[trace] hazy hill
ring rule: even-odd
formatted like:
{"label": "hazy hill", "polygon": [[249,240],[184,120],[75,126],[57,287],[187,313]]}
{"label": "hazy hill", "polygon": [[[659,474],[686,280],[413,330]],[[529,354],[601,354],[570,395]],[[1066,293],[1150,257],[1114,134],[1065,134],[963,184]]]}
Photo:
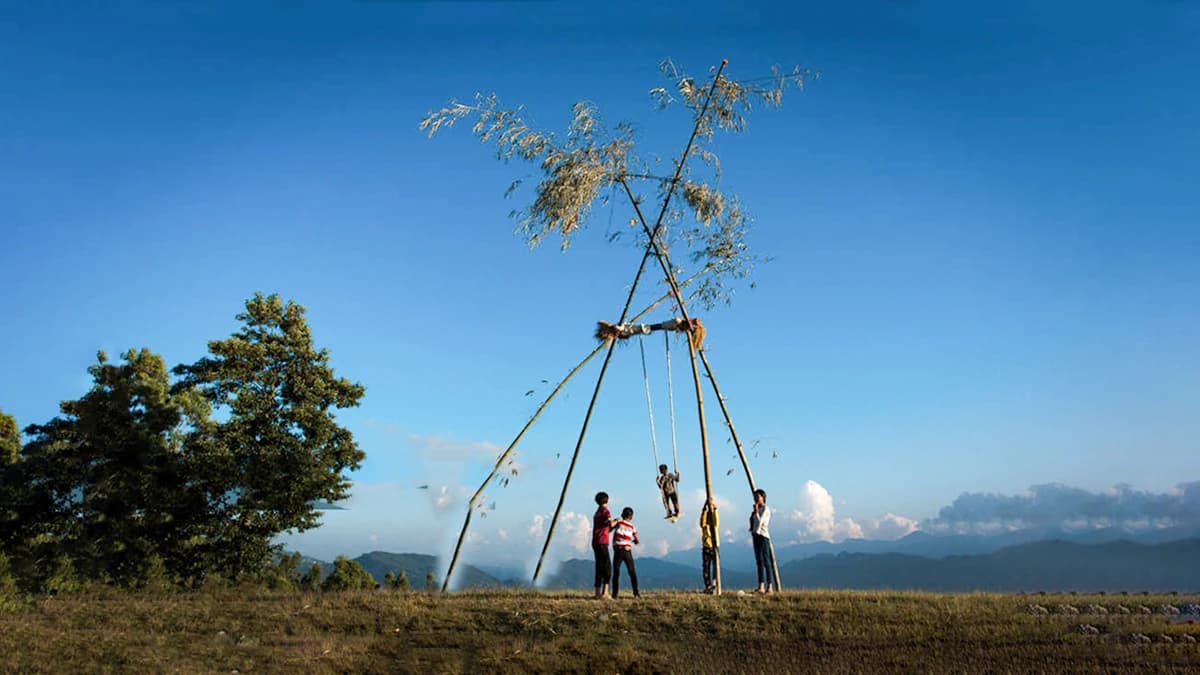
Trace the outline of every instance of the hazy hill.
{"label": "hazy hill", "polygon": [[[641,589],[699,590],[703,588],[703,580],[699,568],[694,568],[654,558],[647,557],[634,559]],[[562,563],[558,571],[547,579],[545,587],[552,588],[591,589],[594,583],[594,561],[590,559],[572,559]],[[757,582],[754,573],[727,569],[722,572],[722,585],[727,588],[753,588]],[[622,567],[621,582],[622,588],[629,590],[628,577]]]}
{"label": "hazy hill", "polygon": [[915,589],[938,591],[1122,591],[1193,591],[1200,588],[1200,539],[1152,545],[1121,541],[1091,545],[1057,541],[1039,542],[1009,547],[987,555],[957,556],[935,559],[903,554],[870,554],[848,553],[818,556],[783,564],[780,571],[786,588]]}
{"label": "hazy hill", "polygon": [[[1156,544],[1121,541],[1087,544],[1063,541],[1045,541],[1020,544],[984,554],[931,557],[901,553],[856,553],[820,554],[779,564],[785,588],[873,589],[907,589],[937,591],[1195,591],[1200,589],[1200,538]],[[445,566],[433,556],[418,554],[399,554],[375,551],[354,559],[381,582],[388,571],[404,570],[414,588],[422,588],[428,573],[433,572],[439,583]],[[649,590],[698,590],[703,586],[699,566],[642,556],[636,560],[640,586]],[[590,559],[568,559],[544,582],[547,588],[591,589],[595,563]],[[470,588],[527,585],[528,579],[502,581],[473,565],[462,565],[456,572],[456,588]],[[752,567],[744,570],[729,562],[729,554],[744,546],[723,548],[722,582],[726,589],[752,588],[758,583]]]}
{"label": "hazy hill", "polygon": [[[423,589],[426,577],[431,572],[435,575],[439,588],[445,571],[444,565],[433,555],[405,553],[401,554],[378,551],[374,551],[357,557],[353,559],[375,578],[378,583],[383,583],[388,572],[404,571],[409,579],[410,587],[416,589]],[[455,573],[456,588],[483,588],[509,585],[471,565],[460,565]],[[298,569],[302,572],[307,570],[311,564],[316,563],[322,567],[322,577],[327,576],[332,569],[332,563],[302,555]]]}
{"label": "hazy hill", "polygon": [[[822,541],[784,546],[777,543],[776,554],[780,565],[821,555],[836,555],[842,553],[856,553],[871,554],[898,553],[930,558],[939,558],[958,555],[979,555],[992,553],[1008,547],[1044,541],[1062,541],[1083,544],[1097,544],[1109,542],[1124,541],[1146,544],[1156,544],[1200,538],[1200,526],[1180,526],[1133,533],[1118,527],[1080,531],[1065,531],[1055,528],[1030,528],[991,535],[939,535],[918,531],[897,540],[877,540],[849,539],[835,543]],[[746,543],[728,544],[722,546],[722,566],[746,570],[754,570],[753,553],[747,536]],[[700,554],[698,549],[670,552],[664,560],[698,568],[700,564]]]}

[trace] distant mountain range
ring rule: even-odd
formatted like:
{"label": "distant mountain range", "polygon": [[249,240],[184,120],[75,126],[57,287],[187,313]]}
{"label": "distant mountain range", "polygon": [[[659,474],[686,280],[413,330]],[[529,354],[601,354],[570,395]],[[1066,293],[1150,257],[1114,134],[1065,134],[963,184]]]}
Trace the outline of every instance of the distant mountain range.
{"label": "distant mountain range", "polygon": [[[1200,526],[1181,526],[1136,532],[1132,532],[1119,528],[1096,529],[1084,531],[1066,531],[1055,528],[1031,528],[991,535],[937,535],[919,531],[893,541],[850,539],[835,543],[822,541],[775,547],[779,565],[816,556],[846,553],[880,554],[898,553],[931,558],[992,553],[1008,547],[1044,541],[1059,541],[1082,544],[1095,544],[1120,541],[1147,544],[1155,544],[1200,538]],[[745,545],[725,544],[721,548],[722,566],[752,570],[754,566],[752,549],[748,541]],[[696,567],[700,566],[700,554],[698,549],[673,551],[664,556],[665,560]]]}
{"label": "distant mountain range", "polygon": [[[1123,540],[1094,543],[1060,540],[1036,541],[992,548],[1001,537],[940,537],[917,533],[896,542],[851,541],[824,545],[842,550],[816,553],[822,545],[810,544],[779,548],[780,572],[785,588],[903,589],[941,591],[1200,591],[1200,536],[1161,544]],[[702,584],[697,551],[686,551],[690,565],[670,559],[682,557],[674,554],[664,559],[641,557],[636,560],[640,586],[645,589],[700,589]],[[399,554],[376,551],[354,558],[381,583],[387,572],[405,571],[413,588],[422,588],[430,572],[440,584],[445,565],[432,556],[420,554]],[[459,564],[454,585],[459,588],[528,586],[523,571]],[[732,545],[722,549],[722,584],[727,588],[753,588],[757,581],[748,557]],[[590,558],[566,560],[543,584],[549,588],[592,588],[594,563]],[[895,551],[861,552],[863,548],[888,546],[925,551],[924,555]],[[975,546],[988,552],[965,554],[936,554],[947,551],[970,550]],[[623,588],[629,588],[623,573]]]}

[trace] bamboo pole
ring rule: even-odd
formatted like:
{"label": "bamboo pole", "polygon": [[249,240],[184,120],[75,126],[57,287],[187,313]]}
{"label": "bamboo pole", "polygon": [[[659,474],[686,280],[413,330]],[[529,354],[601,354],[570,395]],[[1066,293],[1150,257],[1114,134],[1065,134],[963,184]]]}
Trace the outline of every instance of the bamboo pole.
{"label": "bamboo pole", "polygon": [[[721,392],[705,353],[700,351],[701,361],[718,402],[736,449],[750,487],[751,493],[755,492],[757,488],[740,439],[735,428],[730,414],[727,409],[724,397]],[[775,553],[773,539],[768,539],[769,543],[776,586],[776,590],[782,590],[778,567],[778,563]]]}
{"label": "bamboo pole", "polygon": [[443,581],[442,592],[446,592],[463,544],[473,511],[479,498],[487,486],[495,477],[504,463],[513,451],[519,442],[550,403],[567,383],[571,379],[602,349],[603,345],[598,346],[583,359],[563,378],[559,382],[526,423],[502,454],[498,458],[492,470],[469,500],[465,520],[461,530],[450,562]]}
{"label": "bamboo pole", "polygon": [[[706,492],[706,500],[712,500],[712,485],[707,432],[703,402],[702,388],[696,358],[697,349],[690,333],[687,337],[692,375],[695,388],[703,461],[703,469]],[[719,545],[719,539],[713,539],[715,595],[721,595],[722,590]]]}
{"label": "bamboo pole", "polygon": [[[496,476],[502,466],[537,419],[570,380],[594,357],[603,349],[604,343],[596,347],[562,378],[503,452],[498,458],[493,468],[470,499],[467,508],[466,516],[447,570],[444,577],[442,592],[447,592],[471,519],[473,511],[484,490]],[[672,293],[668,291],[636,314],[630,321],[636,321],[655,309],[663,302],[672,297]],[[685,287],[700,276],[706,270],[701,270],[680,284]]]}

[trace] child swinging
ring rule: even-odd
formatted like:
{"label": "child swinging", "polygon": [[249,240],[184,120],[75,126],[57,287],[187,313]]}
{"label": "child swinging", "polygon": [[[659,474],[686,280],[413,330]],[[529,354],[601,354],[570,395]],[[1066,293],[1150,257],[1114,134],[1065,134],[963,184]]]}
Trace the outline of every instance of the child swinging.
{"label": "child swinging", "polygon": [[679,502],[676,485],[680,478],[679,472],[669,473],[667,464],[660,464],[657,480],[666,514],[665,518],[674,521],[679,518]]}
{"label": "child swinging", "polygon": [[[670,472],[667,464],[659,464],[656,480],[666,512],[665,518],[674,522],[680,517],[679,502],[676,485],[680,479],[678,468],[678,457],[670,362],[670,340],[668,336],[666,343],[668,397],[670,408],[672,452],[675,464],[675,472]],[[639,347],[641,354],[642,371],[646,395],[653,454],[656,462],[658,461],[657,436],[654,427],[654,418],[652,400],[643,344],[639,339]]]}

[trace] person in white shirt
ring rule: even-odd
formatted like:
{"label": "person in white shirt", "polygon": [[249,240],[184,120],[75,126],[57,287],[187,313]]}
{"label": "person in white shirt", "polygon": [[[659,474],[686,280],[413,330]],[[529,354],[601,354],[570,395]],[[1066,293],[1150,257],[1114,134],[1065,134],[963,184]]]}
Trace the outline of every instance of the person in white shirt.
{"label": "person in white shirt", "polygon": [[757,592],[761,594],[771,593],[778,588],[777,582],[774,578],[774,562],[770,544],[769,524],[771,513],[770,509],[766,504],[766,494],[764,490],[759,489],[754,492],[754,504],[750,518],[750,531],[752,535],[758,578],[758,585]]}

